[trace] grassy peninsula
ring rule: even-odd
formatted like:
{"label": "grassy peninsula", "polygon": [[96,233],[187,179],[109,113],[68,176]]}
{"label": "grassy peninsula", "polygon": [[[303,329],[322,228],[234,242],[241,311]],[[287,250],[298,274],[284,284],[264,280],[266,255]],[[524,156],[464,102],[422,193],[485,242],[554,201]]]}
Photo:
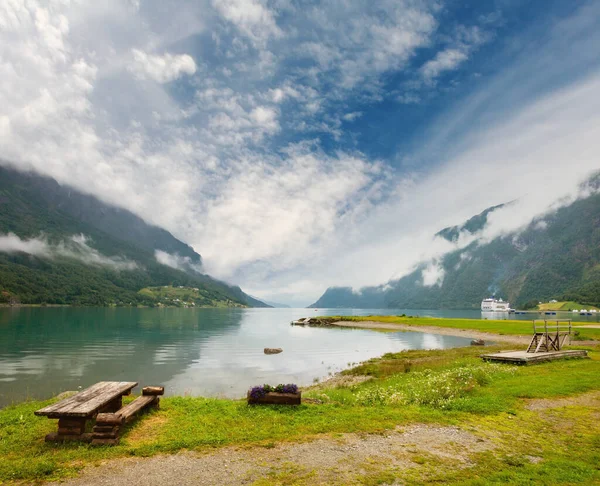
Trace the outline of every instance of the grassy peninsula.
{"label": "grassy peninsula", "polygon": [[[533,329],[531,320],[497,320],[463,319],[403,316],[327,316],[320,318],[332,322],[339,321],[344,322],[362,324],[361,327],[377,329],[376,323],[390,324],[387,330],[419,330],[425,328],[433,328],[476,331],[490,334],[490,339],[495,337],[499,339],[503,336],[521,336],[526,339],[531,336]],[[579,322],[573,321],[574,330],[573,341],[600,341],[600,330],[598,323]],[[533,314],[531,319],[538,319],[537,315]],[[552,319],[547,319],[550,324]]]}
{"label": "grassy peninsula", "polygon": [[[77,475],[80,469],[111,458],[177,453],[182,450],[203,453],[202,458],[234,453],[255,465],[245,472],[244,481],[253,484],[387,484],[399,480],[406,484],[542,484],[592,484],[600,481],[600,432],[597,421],[600,410],[600,346],[588,346],[590,359],[560,361],[525,367],[485,364],[478,358],[482,348],[469,347],[439,351],[409,351],[382,356],[344,371],[333,380],[303,390],[303,404],[297,407],[272,406],[248,407],[245,401],[194,397],[167,397],[161,402],[161,409],[150,413],[128,426],[119,446],[94,448],[83,444],[46,444],[42,437],[55,429],[55,421],[33,416],[33,411],[55,401],[29,402],[0,409],[0,483],[17,484],[22,482],[55,480]],[[376,444],[384,440],[383,448],[360,460],[337,463],[332,458],[323,458],[323,447],[347,448],[351,457],[356,444]],[[273,459],[282,447],[301,447],[305,457],[316,443],[314,453],[324,463],[316,467]],[[508,332],[526,332],[527,323],[502,321]],[[431,430],[432,439],[424,444],[409,435],[420,430]],[[475,321],[467,324],[487,330],[497,329],[497,322]],[[389,443],[404,437],[410,441],[390,452]],[[450,431],[455,439],[438,444],[434,438]],[[490,351],[506,349],[506,344],[485,348]],[[447,326],[459,325],[448,319]]]}

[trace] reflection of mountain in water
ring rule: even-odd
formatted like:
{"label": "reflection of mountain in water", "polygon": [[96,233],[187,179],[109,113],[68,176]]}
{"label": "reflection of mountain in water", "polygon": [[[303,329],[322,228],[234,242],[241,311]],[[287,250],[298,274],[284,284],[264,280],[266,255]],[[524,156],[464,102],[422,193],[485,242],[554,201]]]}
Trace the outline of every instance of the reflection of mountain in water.
{"label": "reflection of mountain in water", "polygon": [[203,342],[212,337],[237,330],[241,323],[243,309],[160,309],[110,308],[66,308],[48,309],[22,308],[18,309],[0,309],[0,383],[0,406],[29,397],[36,398],[47,397],[67,389],[76,389],[104,380],[120,380],[137,381],[141,384],[158,384],[165,383],[188,367],[192,362],[199,359]]}

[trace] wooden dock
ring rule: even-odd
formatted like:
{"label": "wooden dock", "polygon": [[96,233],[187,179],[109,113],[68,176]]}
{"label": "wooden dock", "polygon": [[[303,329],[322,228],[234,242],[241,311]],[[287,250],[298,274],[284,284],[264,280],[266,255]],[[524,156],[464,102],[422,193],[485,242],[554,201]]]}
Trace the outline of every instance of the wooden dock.
{"label": "wooden dock", "polygon": [[481,355],[481,358],[486,361],[510,363],[523,365],[563,359],[578,358],[587,358],[587,351],[583,350],[562,350],[558,351],[538,352],[533,353],[525,351],[511,351],[488,354]]}

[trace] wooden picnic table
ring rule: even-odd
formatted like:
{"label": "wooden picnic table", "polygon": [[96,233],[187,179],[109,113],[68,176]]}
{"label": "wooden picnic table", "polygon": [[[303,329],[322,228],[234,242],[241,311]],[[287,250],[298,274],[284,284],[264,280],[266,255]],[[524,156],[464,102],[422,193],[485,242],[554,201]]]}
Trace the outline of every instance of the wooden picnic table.
{"label": "wooden picnic table", "polygon": [[52,419],[58,419],[58,432],[46,435],[46,441],[82,440],[90,439],[85,434],[86,421],[92,419],[99,413],[116,412],[122,407],[122,396],[130,394],[132,389],[137,386],[138,382],[99,382],[73,396],[34,412],[38,416],[45,416]]}

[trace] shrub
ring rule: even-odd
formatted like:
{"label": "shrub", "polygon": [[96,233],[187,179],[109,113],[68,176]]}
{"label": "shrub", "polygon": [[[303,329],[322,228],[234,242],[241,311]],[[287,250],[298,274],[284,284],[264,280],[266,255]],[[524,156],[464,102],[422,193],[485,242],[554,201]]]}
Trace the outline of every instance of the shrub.
{"label": "shrub", "polygon": [[410,373],[408,378],[396,384],[382,387],[373,387],[360,391],[356,395],[356,402],[363,405],[380,405],[407,404],[425,405],[437,408],[446,408],[451,402],[464,396],[477,387],[490,383],[495,376],[516,373],[517,367],[485,363],[478,365],[467,365],[446,370],[438,371],[427,370]]}

